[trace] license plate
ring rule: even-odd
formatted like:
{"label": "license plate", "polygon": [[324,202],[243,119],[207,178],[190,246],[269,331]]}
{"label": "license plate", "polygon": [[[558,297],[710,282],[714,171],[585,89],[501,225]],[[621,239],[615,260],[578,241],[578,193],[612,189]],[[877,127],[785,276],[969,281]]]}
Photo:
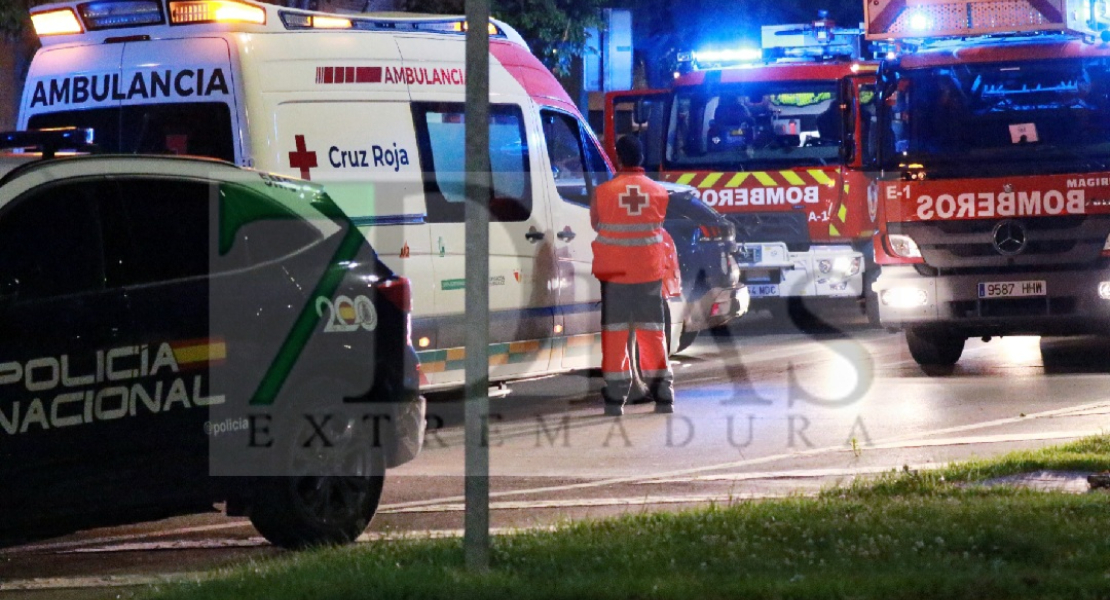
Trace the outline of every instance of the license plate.
{"label": "license plate", "polygon": [[984,299],[1045,296],[1047,292],[1047,286],[1045,280],[1033,281],[993,282],[982,282],[978,284],[978,298]]}
{"label": "license plate", "polygon": [[759,285],[748,285],[750,297],[764,297],[779,296],[779,286],[776,284],[763,284]]}
{"label": "license plate", "polygon": [[745,246],[740,249],[737,255],[737,262],[747,264],[754,264],[762,261],[762,246]]}

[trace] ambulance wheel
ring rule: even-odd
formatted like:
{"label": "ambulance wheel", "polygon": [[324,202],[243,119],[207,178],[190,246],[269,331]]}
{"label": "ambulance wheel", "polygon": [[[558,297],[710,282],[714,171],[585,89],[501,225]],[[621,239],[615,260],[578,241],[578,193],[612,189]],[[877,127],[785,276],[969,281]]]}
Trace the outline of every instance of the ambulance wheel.
{"label": "ambulance wheel", "polygon": [[[340,414],[315,423],[297,418],[287,426],[290,434],[275,435],[285,475],[258,478],[249,512],[252,524],[270,543],[290,550],[352,543],[368,526],[379,505],[384,485],[384,460],[353,417]],[[321,377],[296,388],[295,398],[321,398],[320,404],[313,405],[319,410],[328,411],[327,402],[331,399],[341,400],[342,396],[333,383]],[[305,408],[310,402],[295,402],[299,408],[292,414],[309,413],[313,408]]]}
{"label": "ambulance wheel", "polygon": [[920,366],[952,366],[958,361],[964,348],[966,338],[946,331],[917,328],[906,329],[906,339],[911,356]]}

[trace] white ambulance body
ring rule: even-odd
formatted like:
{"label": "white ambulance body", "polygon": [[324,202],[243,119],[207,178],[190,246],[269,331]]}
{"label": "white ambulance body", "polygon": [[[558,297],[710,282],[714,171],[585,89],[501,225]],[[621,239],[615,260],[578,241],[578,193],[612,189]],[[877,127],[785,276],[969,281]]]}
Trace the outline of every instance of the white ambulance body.
{"label": "white ambulance body", "polygon": [[[319,182],[364,232],[389,267],[413,282],[413,336],[430,390],[462,383],[466,318],[464,314],[464,30],[460,19],[331,15],[223,0],[99,0],[37,7],[32,14],[43,45],[31,66],[21,105],[19,128],[74,126],[95,128],[97,142],[107,151],[199,154],[228,159],[242,165]],[[599,363],[600,286],[591,274],[593,232],[588,215],[588,195],[594,184],[609,177],[609,166],[592,133],[563,89],[510,28],[491,21],[490,57],[492,198],[490,239],[491,379],[504,380],[595,366]]]}

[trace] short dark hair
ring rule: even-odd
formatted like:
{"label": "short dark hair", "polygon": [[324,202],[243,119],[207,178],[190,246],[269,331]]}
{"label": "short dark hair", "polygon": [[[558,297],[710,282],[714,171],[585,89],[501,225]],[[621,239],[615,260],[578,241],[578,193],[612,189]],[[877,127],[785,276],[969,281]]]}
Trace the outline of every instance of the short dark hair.
{"label": "short dark hair", "polygon": [[620,162],[623,167],[638,167],[642,165],[643,161],[643,150],[638,136],[630,134],[618,139],[616,145],[616,152]]}

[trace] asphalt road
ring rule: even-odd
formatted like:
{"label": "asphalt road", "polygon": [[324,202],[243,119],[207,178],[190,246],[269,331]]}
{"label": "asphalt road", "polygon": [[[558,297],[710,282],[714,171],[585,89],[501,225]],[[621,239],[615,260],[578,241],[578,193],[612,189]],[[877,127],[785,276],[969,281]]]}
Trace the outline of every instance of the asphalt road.
{"label": "asphalt road", "polygon": [[[675,361],[677,408],[675,415],[655,415],[650,405],[631,406],[620,420],[602,416],[598,373],[577,373],[513,385],[511,394],[492,403],[490,428],[492,525],[496,530],[549,527],[565,521],[652,510],[677,510],[714,502],[719,504],[804,492],[892,469],[934,467],[950,461],[1046,445],[1106,431],[1110,425],[1110,341],[1096,338],[1055,339],[1011,338],[969,342],[961,363],[949,372],[924,373],[908,356],[902,335],[852,326],[840,331],[819,327],[803,331],[755,317],[718,336],[704,335]],[[130,586],[283,553],[267,545],[243,519],[228,519],[216,513],[79,533],[0,550],[0,598],[114,598],[133,590]],[[369,543],[396,536],[458,535],[463,525],[463,454],[462,407],[456,399],[440,396],[430,403],[432,429],[420,458],[390,473],[379,513],[364,538]]]}

